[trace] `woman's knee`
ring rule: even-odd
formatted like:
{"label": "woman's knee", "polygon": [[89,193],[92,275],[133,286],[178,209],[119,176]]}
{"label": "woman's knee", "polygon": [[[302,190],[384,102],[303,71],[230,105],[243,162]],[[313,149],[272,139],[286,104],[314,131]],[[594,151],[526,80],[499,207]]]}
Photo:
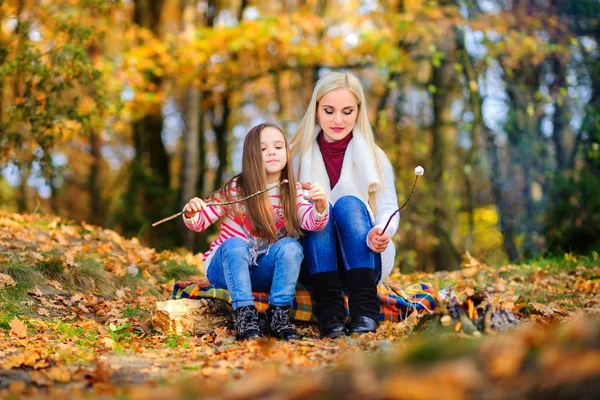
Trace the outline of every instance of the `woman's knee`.
{"label": "woman's knee", "polygon": [[357,212],[368,216],[368,211],[365,203],[355,196],[348,195],[344,196],[337,200],[333,208],[333,212],[334,218],[336,222],[345,220],[351,217],[357,213]]}

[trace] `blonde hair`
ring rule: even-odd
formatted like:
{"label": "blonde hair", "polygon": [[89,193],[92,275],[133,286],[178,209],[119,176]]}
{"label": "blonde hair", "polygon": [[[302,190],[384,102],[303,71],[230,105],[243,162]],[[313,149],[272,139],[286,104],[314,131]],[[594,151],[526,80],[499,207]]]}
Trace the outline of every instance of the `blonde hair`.
{"label": "blonde hair", "polygon": [[[281,129],[276,125],[268,123],[263,123],[251,128],[244,141],[242,160],[242,172],[234,177],[222,188],[212,195],[216,198],[222,198],[226,201],[233,200],[232,191],[234,182],[238,198],[246,197],[266,188],[266,172],[262,158],[261,133],[265,128],[273,128],[282,132],[286,151],[287,162],[280,174],[280,180],[287,179],[289,183],[279,186],[280,202],[284,216],[285,226],[289,236],[299,238],[303,233],[297,213],[297,199],[296,184],[291,163],[291,156],[287,140]],[[243,222],[243,215],[246,214],[252,228],[252,233],[257,236],[270,241],[276,241],[277,239],[272,209],[268,193],[263,193],[248,199],[242,203],[224,207],[229,215]]]}
{"label": "blonde hair", "polygon": [[[361,84],[357,77],[353,74],[348,72],[330,72],[318,80],[313,91],[309,105],[301,121],[297,130],[290,140],[290,148],[292,156],[301,158],[312,145],[316,139],[319,132],[315,127],[317,123],[317,112],[319,101],[327,94],[338,89],[347,89],[356,97],[358,108],[358,113],[355,125],[358,129],[358,133],[355,129],[353,134],[362,134],[368,146],[368,149],[376,163],[377,174],[380,182],[379,188],[374,192],[369,192],[369,204],[374,212],[376,212],[375,203],[375,199],[383,190],[384,183],[382,170],[378,154],[379,147],[375,144],[374,133],[369,120],[364,92]],[[298,168],[296,176],[300,176],[300,163],[298,163]]]}

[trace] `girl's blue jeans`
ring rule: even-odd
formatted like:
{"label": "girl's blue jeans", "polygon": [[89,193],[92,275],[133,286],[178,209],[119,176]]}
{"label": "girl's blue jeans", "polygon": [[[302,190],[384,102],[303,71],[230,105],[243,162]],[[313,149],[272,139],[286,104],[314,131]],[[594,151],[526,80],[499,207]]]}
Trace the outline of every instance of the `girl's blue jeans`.
{"label": "girl's blue jeans", "polygon": [[247,243],[241,238],[230,238],[220,245],[211,260],[207,275],[209,282],[216,287],[226,289],[230,292],[232,306],[234,310],[243,306],[254,305],[254,298],[251,291],[260,291],[269,292],[269,304],[273,306],[291,306],[295,295],[295,289],[303,258],[302,246],[294,238],[282,238],[272,245],[267,253],[260,255],[257,259],[257,265],[250,265],[250,249]]}
{"label": "girl's blue jeans", "polygon": [[304,253],[305,266],[309,275],[339,270],[343,283],[345,283],[345,271],[356,268],[374,268],[376,283],[381,277],[381,255],[374,252],[367,246],[367,236],[372,225],[366,205],[355,196],[345,196],[336,201],[335,206],[330,205],[330,217],[327,225],[323,230],[315,232],[306,232],[301,241]]}

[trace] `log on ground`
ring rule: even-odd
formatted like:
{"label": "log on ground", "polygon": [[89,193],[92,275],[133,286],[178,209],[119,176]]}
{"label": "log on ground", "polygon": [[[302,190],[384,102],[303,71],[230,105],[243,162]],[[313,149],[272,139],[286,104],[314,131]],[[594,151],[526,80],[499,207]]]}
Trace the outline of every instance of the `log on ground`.
{"label": "log on ground", "polygon": [[227,303],[219,300],[205,299],[192,300],[190,299],[181,299],[157,302],[155,311],[152,318],[152,323],[154,328],[164,333],[182,334],[187,332],[193,335],[201,335],[213,332],[216,328],[226,326],[231,327],[233,319],[233,312],[231,306]]}

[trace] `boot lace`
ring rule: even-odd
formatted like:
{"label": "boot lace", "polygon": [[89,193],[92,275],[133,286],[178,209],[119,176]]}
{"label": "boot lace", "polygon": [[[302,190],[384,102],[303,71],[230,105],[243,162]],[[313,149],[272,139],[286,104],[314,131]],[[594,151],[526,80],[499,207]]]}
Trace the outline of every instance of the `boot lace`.
{"label": "boot lace", "polygon": [[289,309],[284,309],[277,308],[272,311],[270,327],[272,331],[279,332],[290,330],[295,330],[296,326],[291,323],[289,315]]}
{"label": "boot lace", "polygon": [[236,322],[236,326],[238,333],[244,333],[251,330],[259,330],[258,315],[257,310],[249,306],[245,306],[237,309]]}

